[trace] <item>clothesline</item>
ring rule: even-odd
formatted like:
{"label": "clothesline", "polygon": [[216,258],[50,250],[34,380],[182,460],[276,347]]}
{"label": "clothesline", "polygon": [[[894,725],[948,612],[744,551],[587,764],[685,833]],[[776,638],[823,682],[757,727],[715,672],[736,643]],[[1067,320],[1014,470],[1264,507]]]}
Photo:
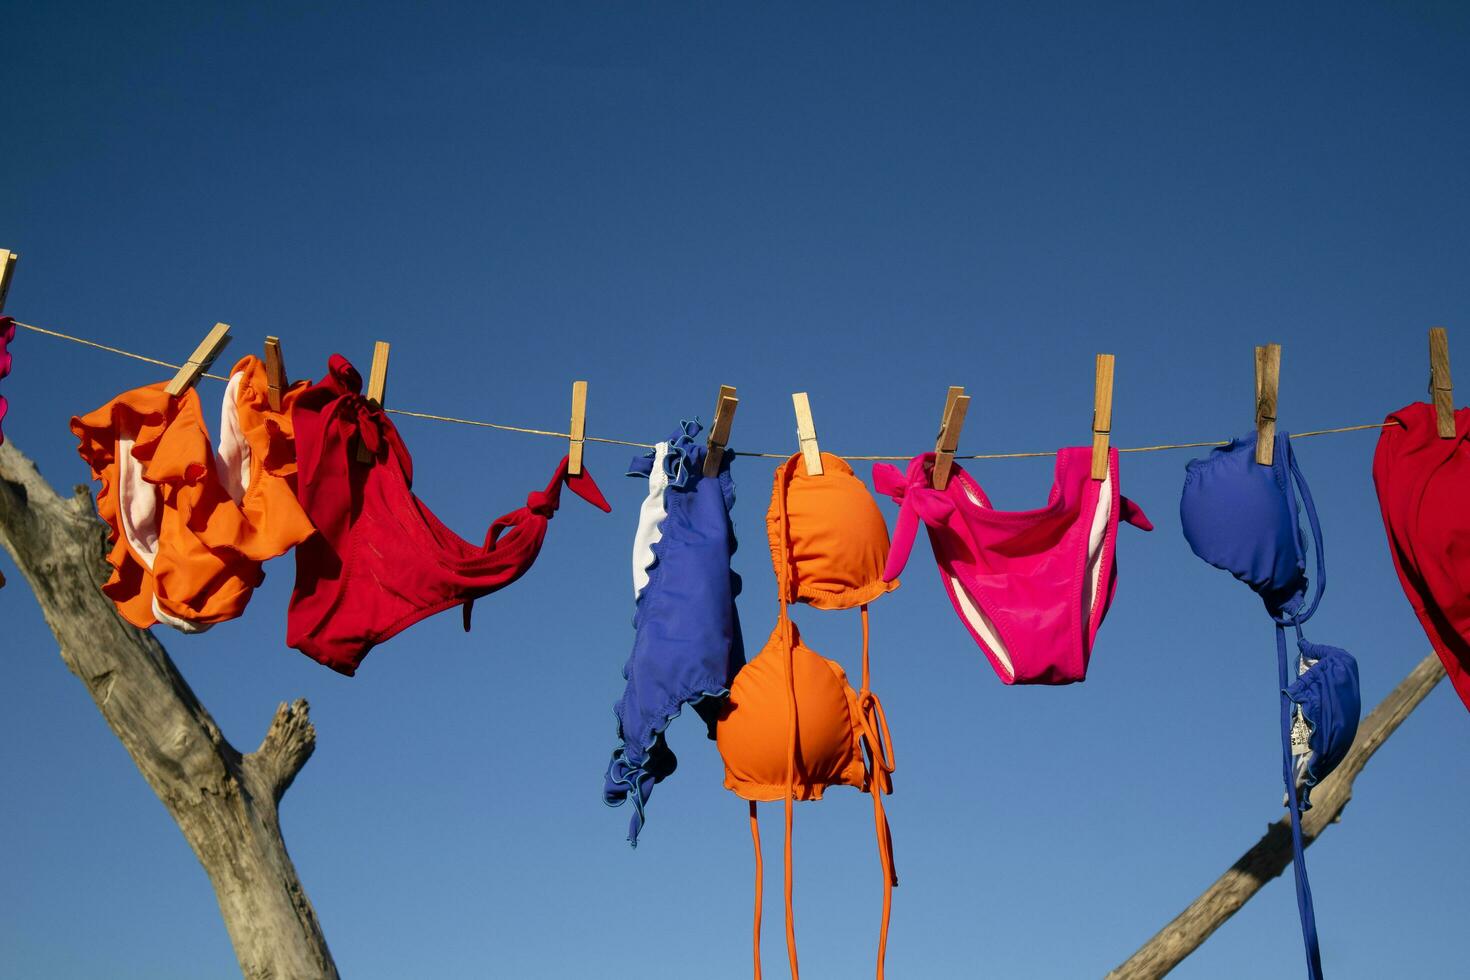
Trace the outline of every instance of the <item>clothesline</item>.
{"label": "clothesline", "polygon": [[[439,415],[396,408],[384,408],[387,413],[434,421],[445,422],[546,437],[569,439],[570,433]],[[94,348],[125,357],[178,371],[181,365],[76,336],[17,321],[14,326],[40,334]],[[1215,440],[1181,443],[1117,448],[1118,453],[1137,453],[1222,446],[1229,445],[1227,440]],[[1053,451],[979,454],[956,454],[954,459],[973,460],[993,460],[1049,457],[1057,454]],[[1369,423],[1290,433],[1291,439],[1382,428],[1391,423]],[[584,441],[654,450],[655,444],[586,435]],[[872,461],[906,461],[913,455],[865,455],[843,454],[845,459]],[[730,450],[734,455],[759,458],[784,459],[792,454]],[[204,372],[202,377],[227,383],[228,378]]]}

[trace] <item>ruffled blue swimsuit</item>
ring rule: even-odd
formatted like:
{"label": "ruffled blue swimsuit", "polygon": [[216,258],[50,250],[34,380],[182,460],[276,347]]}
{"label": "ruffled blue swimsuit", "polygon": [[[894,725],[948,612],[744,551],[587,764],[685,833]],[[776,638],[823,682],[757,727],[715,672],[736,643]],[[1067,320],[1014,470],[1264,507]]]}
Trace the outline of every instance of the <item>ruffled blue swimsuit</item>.
{"label": "ruffled blue swimsuit", "polygon": [[634,805],[628,840],[636,846],[652,787],[674,771],[677,760],[665,741],[665,728],[690,703],[706,723],[708,736],[713,740],[715,722],[745,657],[735,600],[742,581],[729,565],[737,544],[729,514],[735,498],[730,473],[731,453],[725,453],[717,476],[703,476],[706,447],[695,439],[702,429],[698,422],[683,422],[667,442],[633,461],[628,475],[648,480],[649,493],[643,504],[632,558],[636,602],[634,646],[623,671],[627,687],[615,707],[620,741],[606,773],[604,801],[613,807],[631,798]]}

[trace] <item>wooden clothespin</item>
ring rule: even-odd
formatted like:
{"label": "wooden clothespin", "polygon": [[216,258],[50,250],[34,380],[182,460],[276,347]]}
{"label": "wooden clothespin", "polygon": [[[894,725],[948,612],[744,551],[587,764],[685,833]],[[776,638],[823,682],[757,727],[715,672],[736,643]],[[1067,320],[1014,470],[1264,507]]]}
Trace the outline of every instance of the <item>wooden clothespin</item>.
{"label": "wooden clothespin", "polygon": [[[384,406],[387,371],[391,345],[387,342],[377,341],[374,346],[374,351],[370,369],[368,385],[365,396],[368,401],[380,408]],[[358,462],[367,463],[372,462],[374,456],[360,441],[357,451]]]}
{"label": "wooden clothespin", "polygon": [[1095,389],[1092,433],[1091,477],[1095,480],[1105,480],[1109,474],[1109,444],[1110,438],[1115,358],[1113,354],[1099,353],[1095,360]]}
{"label": "wooden clothespin", "polygon": [[266,370],[269,401],[272,411],[281,412],[282,394],[289,385],[286,375],[279,339],[274,336],[266,336],[264,343],[264,365]]}
{"label": "wooden clothespin", "polygon": [[[5,301],[14,269],[19,255],[8,250],[0,249],[0,312],[3,312]],[[7,585],[4,575],[0,572],[0,589]]]}
{"label": "wooden clothespin", "polygon": [[14,270],[19,258],[19,254],[0,248],[0,312],[3,312],[4,307]]}
{"label": "wooden clothespin", "polygon": [[804,459],[808,475],[823,475],[821,456],[807,392],[793,393],[792,398],[797,421],[797,432],[800,449]]}
{"label": "wooden clothespin", "polygon": [[199,378],[208,368],[230,339],[229,332],[229,325],[221,322],[216,324],[196,348],[165,388],[166,393],[172,397],[178,397],[196,384]]}
{"label": "wooden clothespin", "polygon": [[1446,328],[1436,327],[1429,330],[1429,344],[1431,368],[1431,392],[1436,415],[1438,436],[1449,440],[1455,436],[1455,413]]}
{"label": "wooden clothespin", "polygon": [[703,471],[703,476],[717,476],[728,441],[738,403],[735,387],[722,385],[719,390],[714,417],[709,433]]}
{"label": "wooden clothespin", "polygon": [[379,341],[375,342],[367,390],[364,397],[381,408],[385,403],[386,373],[387,372],[391,346],[388,342]]}
{"label": "wooden clothespin", "polygon": [[966,415],[970,397],[964,393],[964,386],[950,386],[948,391],[935,448],[936,456],[932,474],[932,484],[935,489],[942,490],[946,488],[960,434]]}
{"label": "wooden clothespin", "polygon": [[1281,349],[1278,343],[1255,347],[1255,375],[1256,409],[1255,416],[1257,436],[1256,463],[1263,465],[1272,465],[1274,460]]}
{"label": "wooden clothespin", "polygon": [[580,475],[583,470],[583,456],[584,452],[587,396],[588,383],[584,381],[574,381],[572,388],[572,402],[569,434],[568,475]]}

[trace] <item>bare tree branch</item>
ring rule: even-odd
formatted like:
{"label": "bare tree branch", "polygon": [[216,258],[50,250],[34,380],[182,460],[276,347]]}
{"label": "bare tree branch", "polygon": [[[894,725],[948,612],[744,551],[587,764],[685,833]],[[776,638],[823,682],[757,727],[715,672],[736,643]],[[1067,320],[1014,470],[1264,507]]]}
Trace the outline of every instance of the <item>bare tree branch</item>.
{"label": "bare tree branch", "polygon": [[[1199,897],[1120,966],[1108,974],[1105,980],[1153,980],[1164,976],[1189,955],[1269,881],[1283,873],[1293,860],[1289,815],[1268,826],[1266,834]],[[1313,807],[1302,818],[1303,843],[1308,846],[1331,824],[1338,821],[1353,792],[1353,782],[1376,751],[1446,674],[1436,655],[1430,653],[1362,722],[1354,745],[1337,769],[1312,792]]]}
{"label": "bare tree branch", "polygon": [[82,486],[67,500],[57,495],[12,443],[0,444],[0,540],[27,579],[60,646],[62,661],[86,686],[100,712],[184,834],[210,878],[243,974],[250,980],[313,980],[338,976],[316,916],[300,884],[280,832],[277,802],[312,752],[315,735],[303,700],[279,709],[259,751],[243,758],[224,736],[154,636],[125,622],[98,586],[106,579],[106,527],[97,519],[89,490]]}
{"label": "bare tree branch", "polygon": [[289,705],[283,703],[279,705],[266,735],[259,748],[243,760],[244,767],[257,773],[268,789],[275,803],[279,801],[314,751],[316,732],[308,717],[308,703],[303,699],[298,699]]}

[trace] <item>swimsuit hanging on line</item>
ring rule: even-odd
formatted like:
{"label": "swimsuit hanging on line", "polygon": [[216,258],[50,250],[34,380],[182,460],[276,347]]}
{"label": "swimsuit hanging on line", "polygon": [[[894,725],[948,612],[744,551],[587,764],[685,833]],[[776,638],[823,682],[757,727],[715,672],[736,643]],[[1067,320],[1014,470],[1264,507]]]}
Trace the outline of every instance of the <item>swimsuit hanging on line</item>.
{"label": "swimsuit hanging on line", "polygon": [[903,474],[891,464],[874,464],[873,478],[876,489],[901,505],[884,577],[895,580],[908,560],[920,521],[926,525],[941,579],[956,612],[1004,684],[1065,684],[1084,680],[1097,633],[1115,594],[1117,574],[1115,543],[1120,519],[1148,532],[1153,526],[1138,506],[1119,492],[1117,450],[1109,450],[1108,477],[1092,480],[1090,446],[1059,449],[1048,504],[1034,511],[996,511],[978,483],[957,463],[944,491],[932,488],[933,452],[914,457]]}
{"label": "swimsuit hanging on line", "polygon": [[[1310,791],[1343,760],[1356,734],[1361,709],[1357,661],[1342,649],[1309,643],[1301,632],[1325,593],[1325,558],[1316,509],[1285,432],[1277,432],[1272,465],[1255,462],[1256,434],[1252,433],[1187,464],[1181,507],[1182,529],[1193,551],[1208,563],[1229,572],[1260,595],[1276,628],[1283,774],[1291,823],[1296,890],[1309,978],[1321,980],[1322,969],[1312,896],[1304,860],[1300,814],[1311,807]],[[1316,555],[1317,591],[1307,602],[1306,540],[1298,518],[1297,490],[1306,509]],[[1289,664],[1286,635],[1288,626],[1295,631],[1298,653],[1294,664]]]}
{"label": "swimsuit hanging on line", "polygon": [[[761,652],[735,675],[725,713],[717,725],[717,743],[726,767],[725,787],[748,801],[755,856],[754,976],[759,980],[762,870],[756,801],[785,800],[785,903],[787,952],[793,979],[798,976],[792,901],[792,835],[794,800],[819,800],[830,785],[848,785],[870,794],[884,885],[875,976],[883,977],[892,888],[897,885],[891,837],[881,796],[892,791],[891,739],[881,705],[869,686],[868,602],[900,585],[881,577],[889,546],[886,526],[873,498],[843,459],[822,453],[823,474],[809,475],[801,455],[794,455],[777,469],[767,525],[773,564],[777,574],[780,612],[777,623]],[[790,602],[803,602],[820,609],[861,609],[862,685],[854,692],[841,666],[806,647],[787,612]]]}
{"label": "swimsuit hanging on line", "polygon": [[300,389],[284,393],[281,413],[268,408],[264,368],[257,358],[247,357],[235,365],[222,407],[222,440],[219,454],[212,452],[197,393],[192,388],[176,399],[166,394],[164,382],[125,392],[92,413],[71,420],[80,453],[102,485],[96,506],[110,529],[112,576],[102,587],[127,621],[144,629],[160,621],[184,632],[198,632],[241,614],[264,575],[261,563],[288,550],[312,534],[312,527],[295,501],[287,473],[292,455],[288,408]]}
{"label": "swimsuit hanging on line", "polygon": [[745,659],[736,601],[742,581],[729,565],[737,544],[729,514],[735,495],[730,473],[731,453],[724,454],[717,476],[703,476],[706,448],[695,440],[702,427],[695,421],[682,423],[668,441],[658,443],[652,452],[634,459],[629,475],[645,480],[648,487],[634,541],[635,642],[623,672],[627,688],[615,707],[619,741],[606,774],[604,800],[612,807],[631,797],[634,807],[627,839],[636,846],[652,787],[672,774],[678,762],[666,742],[664,731],[687,703],[704,719],[711,740],[732,681]]}
{"label": "swimsuit hanging on line", "polygon": [[297,460],[291,415],[295,402],[309,383],[298,380],[280,394],[280,411],[271,408],[268,373],[262,359],[249,354],[231,368],[222,403],[216,467],[226,491],[241,510],[247,525],[259,532],[270,531],[273,554],[281,554],[309,538],[315,531],[297,497]]}
{"label": "swimsuit hanging on line", "polygon": [[[14,337],[14,319],[9,317],[0,317],[0,381],[11,373],[13,358],[9,351],[9,345]],[[8,410],[8,402],[4,395],[0,393],[0,445],[4,444],[3,422]]]}
{"label": "swimsuit hanging on line", "polygon": [[[507,586],[526,573],[539,555],[549,521],[558,509],[563,485],[604,512],[611,510],[588,471],[572,476],[563,457],[545,490],[530,493],[526,504],[493,522],[482,546],[471,545],[443,524],[412,492],[412,459],[395,426],[381,407],[361,396],[362,377],[345,358],[333,354],[325,378],[302,391],[293,409],[298,465],[297,488],[301,504],[319,532],[296,550],[297,574],[287,618],[287,644],[334,670],[351,676],[372,647],[429,616],[459,604],[468,631],[473,601]],[[366,448],[371,461],[359,462],[358,446]]]}
{"label": "swimsuit hanging on line", "polygon": [[1461,700],[1470,708],[1470,407],[1454,412],[1455,434],[1451,439],[1438,437],[1435,409],[1427,403],[1414,403],[1389,415],[1378,440],[1373,463],[1373,475],[1392,558],[1403,590]]}

